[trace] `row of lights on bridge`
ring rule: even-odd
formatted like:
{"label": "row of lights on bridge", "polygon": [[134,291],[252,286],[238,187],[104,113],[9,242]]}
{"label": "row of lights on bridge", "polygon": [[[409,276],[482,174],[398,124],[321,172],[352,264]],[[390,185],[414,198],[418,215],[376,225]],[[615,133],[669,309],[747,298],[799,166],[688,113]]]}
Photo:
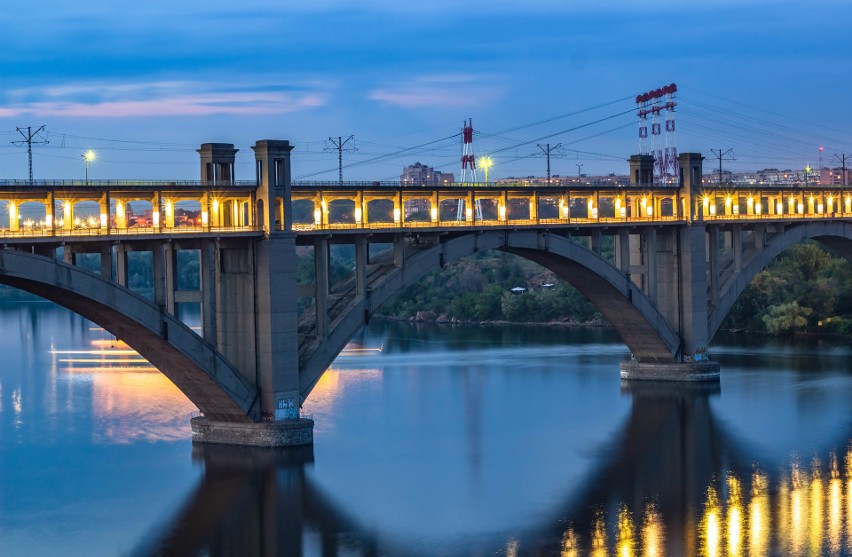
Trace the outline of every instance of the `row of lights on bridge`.
{"label": "row of lights on bridge", "polygon": [[[65,217],[56,220],[57,227],[62,228],[68,222],[73,222],[75,228],[96,228],[99,223],[101,228],[106,228],[108,224],[108,214],[101,211],[99,220],[93,216],[83,219],[76,217],[71,221],[70,217],[72,209],[72,204],[70,200],[65,200],[62,206]],[[28,229],[39,228],[48,229],[53,227],[53,216],[48,213],[43,221],[36,222],[31,219],[23,220],[22,216],[18,210],[18,205],[14,202],[9,202],[8,210],[10,222],[22,221],[23,226]],[[166,219],[172,218],[174,214],[174,203],[170,200],[166,200],[164,210]],[[117,218],[125,218],[125,204],[116,201],[115,212]],[[152,210],[151,218],[153,227],[160,227],[160,210]],[[209,223],[209,213],[205,210],[201,210],[201,225],[206,227]],[[211,203],[213,213],[218,213],[220,204],[219,200],[214,199]]]}

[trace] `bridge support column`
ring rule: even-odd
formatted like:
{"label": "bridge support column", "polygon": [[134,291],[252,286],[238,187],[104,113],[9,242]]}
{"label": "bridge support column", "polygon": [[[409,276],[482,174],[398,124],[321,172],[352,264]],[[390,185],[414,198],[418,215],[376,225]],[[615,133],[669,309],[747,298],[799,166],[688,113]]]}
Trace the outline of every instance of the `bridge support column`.
{"label": "bridge support column", "polygon": [[[717,259],[718,251],[716,231],[711,230],[708,238],[708,227],[704,221],[699,201],[702,197],[701,155],[693,153],[681,153],[678,158],[680,169],[680,188],[687,210],[683,216],[687,223],[673,230],[668,234],[658,239],[647,233],[643,234],[641,254],[633,250],[633,262],[635,272],[644,272],[643,285],[650,299],[673,327],[680,338],[680,345],[672,358],[663,358],[638,360],[632,359],[621,364],[621,378],[633,380],[677,381],[718,381],[720,364],[708,360],[707,347],[709,340],[708,274],[707,269],[708,257],[714,263]],[[714,276],[718,269],[712,267],[710,275]],[[657,278],[664,279],[657,288]]]}
{"label": "bridge support column", "polygon": [[326,338],[328,334],[328,312],[329,290],[329,260],[328,241],[324,239],[316,239],[314,245],[315,279],[315,305],[316,335],[318,340]]}

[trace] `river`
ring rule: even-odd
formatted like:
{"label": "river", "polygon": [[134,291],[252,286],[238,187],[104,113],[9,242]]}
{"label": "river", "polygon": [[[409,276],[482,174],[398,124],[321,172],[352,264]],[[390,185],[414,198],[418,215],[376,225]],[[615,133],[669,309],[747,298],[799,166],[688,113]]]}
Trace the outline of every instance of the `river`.
{"label": "river", "polygon": [[744,337],[716,339],[711,352],[723,365],[720,385],[621,384],[617,365],[627,351],[610,330],[539,327],[461,327],[376,322],[363,332],[322,378],[303,408],[316,420],[314,447],[286,452],[191,445],[188,419],[196,408],[160,374],[127,347],[87,321],[49,303],[24,299],[0,304],[0,556],[139,555],[412,555],[483,556],[558,555],[681,556],[852,555],[852,349],[847,341],[825,339],[794,343]]}

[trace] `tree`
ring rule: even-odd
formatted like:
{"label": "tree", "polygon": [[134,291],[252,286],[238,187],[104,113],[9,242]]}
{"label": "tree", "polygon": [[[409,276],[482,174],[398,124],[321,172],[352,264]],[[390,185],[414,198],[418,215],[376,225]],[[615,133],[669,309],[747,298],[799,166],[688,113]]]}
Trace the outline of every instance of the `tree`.
{"label": "tree", "polygon": [[772,306],[769,310],[767,314],[763,316],[763,321],[766,326],[767,331],[771,334],[776,335],[794,334],[804,328],[807,324],[808,318],[813,312],[811,308],[799,306],[798,302],[794,301],[789,303]]}

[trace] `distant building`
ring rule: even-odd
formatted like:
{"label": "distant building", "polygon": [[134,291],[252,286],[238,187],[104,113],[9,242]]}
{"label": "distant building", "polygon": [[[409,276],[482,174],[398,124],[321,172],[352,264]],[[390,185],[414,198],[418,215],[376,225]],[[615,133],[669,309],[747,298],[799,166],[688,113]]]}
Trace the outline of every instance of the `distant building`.
{"label": "distant building", "polygon": [[404,184],[415,185],[419,184],[426,185],[431,185],[445,183],[454,183],[455,179],[453,173],[449,173],[436,171],[433,167],[416,162],[414,165],[410,165],[404,168],[400,180]]}
{"label": "distant building", "polygon": [[[820,177],[819,181],[820,185],[840,186],[844,185],[844,175],[843,177],[844,170],[841,168],[824,168],[820,170]],[[852,184],[852,170],[847,168],[845,171],[846,175],[845,184],[848,185]]]}

